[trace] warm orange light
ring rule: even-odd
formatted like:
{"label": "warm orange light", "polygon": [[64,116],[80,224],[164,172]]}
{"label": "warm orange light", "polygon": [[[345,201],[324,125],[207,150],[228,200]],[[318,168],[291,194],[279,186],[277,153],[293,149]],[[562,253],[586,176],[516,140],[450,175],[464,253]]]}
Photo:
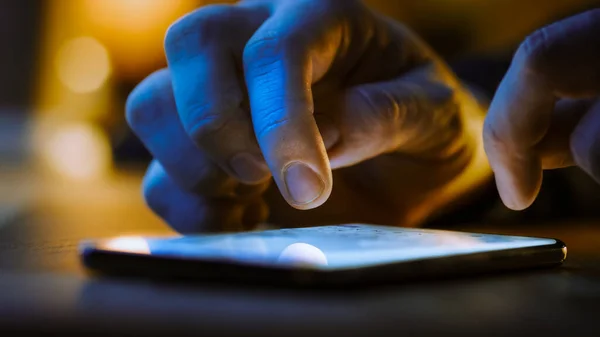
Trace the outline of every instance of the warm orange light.
{"label": "warm orange light", "polygon": [[178,18],[198,7],[204,1],[190,0],[81,0],[79,4],[80,17],[88,32],[106,45],[111,54],[115,71],[120,78],[131,78],[137,81],[143,76],[164,64],[163,42],[165,33],[170,24]]}
{"label": "warm orange light", "polygon": [[110,73],[110,65],[108,53],[105,47],[92,37],[79,37],[65,42],[58,51],[55,60],[55,65],[58,77],[61,82],[72,91],[76,93],[88,93],[97,90],[104,84]]}
{"label": "warm orange light", "polygon": [[84,9],[88,17],[94,24],[107,29],[117,28],[126,33],[131,32],[143,33],[153,29],[156,26],[174,15],[183,4],[182,0],[84,0]]}
{"label": "warm orange light", "polygon": [[63,177],[71,179],[82,180],[88,180],[102,177],[108,172],[111,162],[111,151],[107,137],[100,129],[86,124],[66,124],[46,133],[40,143],[42,158],[49,168]]}

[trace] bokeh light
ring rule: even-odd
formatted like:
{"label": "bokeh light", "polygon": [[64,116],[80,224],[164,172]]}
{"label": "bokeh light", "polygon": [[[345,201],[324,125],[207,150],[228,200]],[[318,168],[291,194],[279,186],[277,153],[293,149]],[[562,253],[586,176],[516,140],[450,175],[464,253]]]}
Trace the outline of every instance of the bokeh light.
{"label": "bokeh light", "polygon": [[72,91],[78,93],[86,93],[94,91],[101,87],[106,82],[111,70],[108,53],[105,47],[95,39],[91,37],[79,37],[74,39],[66,41],[59,49],[56,56],[55,63],[57,74],[61,82]]}
{"label": "bokeh light", "polygon": [[182,0],[85,0],[84,7],[88,17],[96,24],[106,29],[117,28],[126,33],[131,31],[143,33],[153,29],[159,22],[168,20],[182,5]]}
{"label": "bokeh light", "polygon": [[148,242],[144,238],[137,236],[123,236],[113,239],[111,239],[103,243],[103,247],[102,248],[110,250],[128,253],[141,254],[150,254],[150,248]]}
{"label": "bokeh light", "polygon": [[105,45],[110,52],[113,67],[120,78],[127,78],[133,81],[138,81],[142,77],[164,65],[163,41],[165,33],[170,24],[178,18],[193,10],[207,1],[189,0],[80,0],[79,4],[78,17],[83,21],[88,33],[94,36]]}
{"label": "bokeh light", "polygon": [[80,123],[82,124],[68,124],[61,126],[50,132],[45,140],[42,144],[42,154],[44,161],[53,171],[66,178],[81,180],[88,180],[102,177],[109,171],[111,163],[111,149],[106,135],[99,129],[91,125]]}

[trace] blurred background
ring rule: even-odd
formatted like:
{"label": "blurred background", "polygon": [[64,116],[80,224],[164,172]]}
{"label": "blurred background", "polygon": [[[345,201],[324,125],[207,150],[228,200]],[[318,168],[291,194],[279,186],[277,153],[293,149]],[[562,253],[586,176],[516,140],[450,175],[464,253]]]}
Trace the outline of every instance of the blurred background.
{"label": "blurred background", "polygon": [[[164,66],[163,36],[170,23],[187,12],[206,4],[221,1],[172,0],[0,0],[0,40],[3,46],[0,56],[0,213],[6,217],[23,205],[44,205],[43,209],[69,214],[75,223],[84,214],[87,220],[106,221],[108,209],[117,223],[127,223],[128,216],[135,208],[144,213],[138,186],[149,158],[148,154],[126,126],[123,108],[127,95],[146,75]],[[371,6],[402,21],[415,30],[440,53],[456,66],[461,75],[481,85],[491,94],[500,79],[514,49],[525,36],[539,26],[594,6],[596,0],[367,0]],[[90,214],[89,204],[106,205]],[[478,62],[489,62],[491,66],[483,68],[472,66]],[[161,226],[157,220],[149,216],[144,221],[156,223],[157,228]],[[67,210],[56,205],[70,205]]]}

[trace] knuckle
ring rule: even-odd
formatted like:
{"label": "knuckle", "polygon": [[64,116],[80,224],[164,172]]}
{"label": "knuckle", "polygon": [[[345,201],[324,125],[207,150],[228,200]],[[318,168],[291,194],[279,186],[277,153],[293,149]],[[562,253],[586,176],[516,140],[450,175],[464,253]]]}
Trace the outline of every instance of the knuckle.
{"label": "knuckle", "polygon": [[363,88],[356,90],[358,100],[354,103],[364,111],[363,115],[366,120],[362,124],[373,132],[379,133],[392,131],[396,125],[406,118],[410,104],[399,104],[385,89],[378,86],[371,86],[367,89]]}
{"label": "knuckle", "polygon": [[165,75],[168,76],[167,70],[161,70],[150,75],[137,85],[128,97],[125,106],[125,117],[128,124],[134,131],[140,131],[145,126],[156,122],[161,116],[164,111],[159,107],[163,104],[159,101],[163,95],[161,85],[170,83],[167,81],[163,81]]}
{"label": "knuckle", "polygon": [[546,63],[547,55],[549,52],[549,47],[551,43],[551,40],[548,27],[543,27],[528,35],[518,48],[516,55],[521,61],[525,70],[531,73],[544,73],[546,69]]}
{"label": "knuckle", "polygon": [[485,146],[489,145],[491,149],[492,148],[496,148],[499,144],[504,144],[504,140],[501,134],[497,128],[495,123],[491,122],[488,117],[485,121],[483,127],[483,139]]}
{"label": "knuckle", "polygon": [[266,56],[271,57],[278,54],[280,50],[281,43],[281,39],[276,33],[273,32],[265,34],[258,38],[252,38],[248,42],[244,48],[243,53],[243,59],[245,64],[251,63],[257,60],[264,59]]}
{"label": "knuckle", "polygon": [[243,55],[243,60],[246,65],[252,65],[257,62],[259,66],[265,63],[273,63],[274,58],[277,59],[285,57],[293,57],[299,54],[300,48],[298,47],[302,45],[303,39],[299,33],[291,33],[285,34],[275,31],[268,31],[250,39],[244,48]]}
{"label": "knuckle", "polygon": [[191,45],[202,48],[202,47],[219,40],[223,36],[225,28],[231,20],[232,12],[234,11],[233,6],[222,4],[214,4],[199,9],[182,17],[172,24],[167,30],[164,41],[164,46],[168,57],[176,57],[183,52],[187,51]]}
{"label": "knuckle", "polygon": [[[192,125],[188,128],[188,132],[194,141],[199,142],[204,142],[207,138],[211,138],[216,133],[223,129],[227,123],[227,119],[223,115],[216,113],[206,112],[208,113],[201,113],[195,114],[199,117],[194,118],[190,125]],[[198,109],[207,109],[206,107],[202,107]]]}
{"label": "knuckle", "polygon": [[188,133],[193,140],[197,142],[202,143],[214,137],[218,133],[226,129],[231,120],[232,111],[238,108],[231,103],[208,103],[204,104],[198,104],[187,107],[189,119],[187,130]]}
{"label": "knuckle", "polygon": [[529,35],[521,45],[516,55],[517,59],[526,72],[545,82],[546,86],[550,87],[557,92],[567,95],[581,95],[589,90],[595,93],[597,89],[597,76],[590,76],[589,74],[598,72],[595,66],[597,57],[600,51],[596,42],[600,26],[598,19],[600,12],[596,9],[554,23],[540,29]]}
{"label": "knuckle", "polygon": [[402,102],[398,102],[392,97],[390,93],[385,90],[375,90],[370,96],[369,101],[371,102],[374,114],[377,118],[376,119],[378,125],[383,128],[388,127],[392,127],[400,123],[401,121],[406,119],[413,109],[414,103],[413,105],[412,99]]}

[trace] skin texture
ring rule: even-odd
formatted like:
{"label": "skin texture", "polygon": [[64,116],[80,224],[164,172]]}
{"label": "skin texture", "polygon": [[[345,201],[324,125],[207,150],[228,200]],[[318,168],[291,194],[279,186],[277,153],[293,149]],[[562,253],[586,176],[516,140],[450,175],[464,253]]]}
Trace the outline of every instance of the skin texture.
{"label": "skin texture", "polygon": [[414,226],[465,197],[484,183],[490,172],[483,155],[481,138],[484,110],[446,66],[427,46],[402,25],[371,11],[358,0],[253,0],[231,5],[215,5],[201,8],[176,21],[166,33],[165,45],[168,67],[149,76],[131,93],[126,106],[126,116],[131,127],[154,156],[144,180],[144,195],[149,207],[175,229],[184,233],[247,229],[267,220],[278,225],[299,226],[349,222],[368,222],[381,224]]}
{"label": "skin texture", "polygon": [[600,182],[600,107],[596,98],[600,92],[600,39],[600,10],[591,10],[540,29],[529,36],[521,45],[491,104],[484,128],[485,149],[495,174],[497,185],[503,202],[511,209],[520,210],[528,207],[533,203],[541,187],[543,170],[577,165]]}

